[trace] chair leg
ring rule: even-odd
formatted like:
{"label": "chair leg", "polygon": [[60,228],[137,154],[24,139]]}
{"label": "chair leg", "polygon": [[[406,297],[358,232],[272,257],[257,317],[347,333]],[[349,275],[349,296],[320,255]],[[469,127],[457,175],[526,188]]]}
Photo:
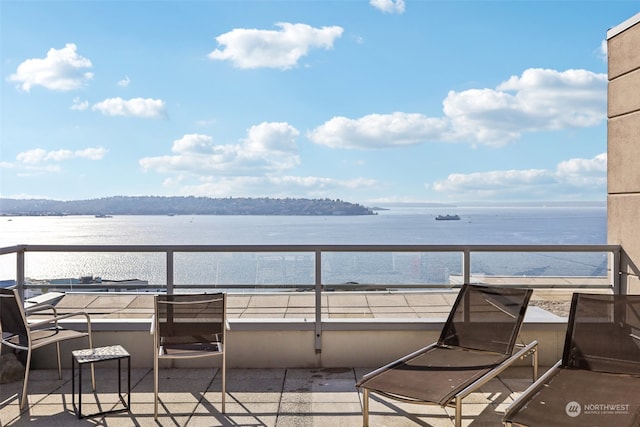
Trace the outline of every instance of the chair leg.
{"label": "chair leg", "polygon": [[20,404],[20,409],[22,410],[27,402],[27,388],[29,376],[31,357],[31,349],[30,347],[27,351],[27,358],[25,368],[25,376],[24,378],[22,394]]}
{"label": "chair leg", "polygon": [[[94,363],[90,363],[90,364],[92,387],[94,393],[96,391],[95,370]],[[93,347],[91,334],[89,329],[88,342],[89,348],[92,349]]]}
{"label": "chair leg", "polygon": [[56,352],[57,356],[58,372],[59,378],[61,381],[62,377],[61,358],[60,353],[60,341],[56,342]]}
{"label": "chair leg", "polygon": [[537,346],[533,352],[532,362],[533,366],[533,382],[537,381],[539,373],[538,370],[539,359]]}
{"label": "chair leg", "polygon": [[222,413],[224,414],[225,412],[226,390],[226,351],[223,351],[222,360],[222,383],[221,387],[222,391],[221,404]]}
{"label": "chair leg", "polygon": [[366,387],[363,390],[363,427],[368,427],[369,423],[369,391]]}
{"label": "chair leg", "polygon": [[158,415],[158,362],[157,354],[155,354],[154,357],[154,419],[158,420],[157,419]]}
{"label": "chair leg", "polygon": [[456,397],[455,400],[455,427],[462,427],[462,398],[460,397]]}

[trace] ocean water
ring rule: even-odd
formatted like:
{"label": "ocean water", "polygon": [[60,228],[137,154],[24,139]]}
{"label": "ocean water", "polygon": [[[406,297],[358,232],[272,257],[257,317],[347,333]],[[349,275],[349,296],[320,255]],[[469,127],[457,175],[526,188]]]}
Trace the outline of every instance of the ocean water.
{"label": "ocean water", "polygon": [[[370,216],[116,216],[108,218],[85,216],[0,218],[0,247],[22,244],[132,244],[136,245],[297,244],[606,244],[606,207],[461,207],[455,208],[393,207]],[[175,282],[179,284],[207,284],[244,283],[258,286],[266,284],[313,284],[313,254],[284,253],[272,254],[208,254],[176,253],[175,258]],[[461,273],[460,253],[330,253],[323,256],[323,276],[325,283],[445,283],[450,275]],[[37,280],[93,275],[112,280],[141,279],[153,284],[163,284],[165,269],[165,254],[61,253],[53,254],[27,253],[25,276]],[[529,253],[525,254],[476,254],[472,258],[473,274],[560,275],[590,276],[606,274],[606,254]],[[15,279],[15,255],[2,255],[0,259],[0,280]],[[460,221],[435,221],[438,214],[459,214]]]}

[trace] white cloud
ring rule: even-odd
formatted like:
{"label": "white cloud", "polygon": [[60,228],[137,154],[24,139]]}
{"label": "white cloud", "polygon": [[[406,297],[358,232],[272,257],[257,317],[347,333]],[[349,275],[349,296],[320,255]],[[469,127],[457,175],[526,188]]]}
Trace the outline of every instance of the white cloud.
{"label": "white cloud", "polygon": [[208,55],[211,60],[230,60],[236,67],[245,69],[260,68],[273,68],[285,70],[296,66],[300,58],[307,55],[311,48],[318,48],[331,49],[335,40],[342,35],[343,29],[338,26],[315,28],[305,24],[277,23],[278,31],[271,30],[245,29],[239,28],[217,36],[216,41],[223,49],[216,49]]}
{"label": "white cloud", "polygon": [[80,158],[86,158],[90,160],[101,160],[106,154],[108,150],[101,147],[96,147],[94,148],[87,148],[82,150],[78,150],[74,152],[74,156]]}
{"label": "white cloud", "polygon": [[2,162],[1,168],[10,168],[16,171],[17,176],[30,176],[39,175],[47,173],[58,173],[62,171],[61,163],[65,161],[81,158],[92,160],[100,160],[106,155],[107,150],[101,147],[94,147],[75,151],[64,149],[49,151],[39,148],[28,150],[17,154],[15,163]]}
{"label": "white cloud", "polygon": [[39,149],[34,149],[23,152],[17,154],[16,158],[19,162],[27,164],[36,164],[41,162],[45,160],[47,154],[46,150],[38,148]]}
{"label": "white cloud", "polygon": [[46,161],[60,162],[63,161],[68,160],[74,157],[74,151],[63,149],[52,151],[47,152],[43,160]]}
{"label": "white cloud", "polygon": [[16,159],[18,162],[26,165],[35,165],[47,162],[60,162],[76,158],[86,158],[92,160],[101,160],[106,155],[107,150],[101,147],[94,147],[75,151],[64,149],[49,151],[39,148],[28,150],[17,154]]}
{"label": "white cloud", "polygon": [[606,195],[607,161],[607,153],[602,153],[591,159],[576,158],[561,162],[557,165],[555,170],[538,169],[520,170],[504,170],[472,173],[466,174],[451,174],[444,180],[426,186],[450,199],[459,200],[476,200],[487,198],[519,200],[534,198],[545,200],[550,200],[560,198],[571,199],[574,195],[578,198],[584,198],[585,194],[596,199],[602,199]]}
{"label": "white cloud", "polygon": [[47,52],[46,58],[35,58],[26,60],[19,65],[15,73],[9,76],[7,80],[13,82],[17,82],[19,88],[27,92],[34,86],[41,86],[51,90],[62,91],[68,91],[78,89],[84,86],[87,81],[93,79],[93,73],[84,70],[92,67],[91,61],[77,54],[77,48],[75,44],[69,43],[63,48],[59,50],[52,48]]}
{"label": "white cloud", "polygon": [[93,111],[98,111],[105,115],[112,116],[120,116],[146,118],[157,119],[166,117],[165,105],[164,101],[157,99],[134,98],[127,100],[118,97],[104,100],[91,106]]}
{"label": "white cloud", "polygon": [[219,175],[256,175],[268,172],[278,172],[297,166],[300,161],[295,142],[299,132],[293,127],[286,123],[264,123],[250,127],[247,133],[247,138],[236,144],[217,145],[209,135],[193,134],[185,135],[180,139],[173,142],[172,149],[173,155],[140,159],[139,163],[144,171],[153,170],[160,173],[187,173],[200,176]]}
{"label": "white cloud", "polygon": [[597,56],[601,58],[604,62],[608,61],[608,44],[606,39],[602,39],[599,49],[597,51]]}
{"label": "white cloud", "polygon": [[335,148],[370,149],[419,144],[419,143],[434,139],[440,139],[450,131],[446,120],[435,118],[430,118],[420,114],[413,114],[396,112],[391,114],[371,114],[358,119],[349,119],[345,117],[335,117],[308,133],[308,137],[315,143]]}
{"label": "white cloud", "polygon": [[472,89],[460,92],[451,91],[443,102],[444,117],[436,118],[412,113],[371,114],[357,119],[334,117],[307,134],[314,143],[337,148],[352,148],[371,149],[432,142],[464,142],[474,145],[502,146],[515,141],[525,132],[545,131],[596,126],[606,120],[607,96],[607,75],[583,70],[569,70],[562,72],[544,69],[527,69],[519,76],[513,76],[495,89]]}
{"label": "white cloud", "polygon": [[234,196],[259,197],[267,194],[271,197],[334,197],[343,190],[377,189],[377,181],[360,178],[345,180],[312,176],[297,176],[285,174],[300,163],[296,142],[299,132],[288,123],[278,122],[265,122],[248,128],[246,137],[235,144],[216,144],[211,136],[200,134],[188,134],[172,142],[170,155],[143,158],[138,162],[143,170],[169,175],[163,182],[163,186],[170,188],[182,194],[216,197],[225,197],[232,193]]}
{"label": "white cloud", "polygon": [[73,110],[82,111],[86,110],[89,106],[89,102],[85,100],[85,101],[80,100],[80,99],[81,98],[78,97],[74,98],[72,106],[70,108]]}
{"label": "white cloud", "polygon": [[117,85],[121,87],[128,87],[131,81],[129,77],[128,76],[124,76],[126,77],[117,82]]}
{"label": "white cloud", "polygon": [[377,9],[378,9],[385,13],[395,13],[400,14],[404,13],[405,9],[405,4],[404,0],[370,0],[370,5]]}

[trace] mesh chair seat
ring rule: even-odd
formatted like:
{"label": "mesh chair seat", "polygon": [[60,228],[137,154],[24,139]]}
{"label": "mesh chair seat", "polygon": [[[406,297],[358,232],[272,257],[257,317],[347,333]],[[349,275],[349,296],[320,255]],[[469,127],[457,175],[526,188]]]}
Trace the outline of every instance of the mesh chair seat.
{"label": "mesh chair seat", "polygon": [[572,426],[597,426],[636,427],[640,425],[640,397],[637,392],[640,387],[640,295],[617,295],[573,293],[562,359],[508,407],[502,422],[506,425],[529,426],[552,425],[557,427]]}
{"label": "mesh chair seat", "polygon": [[[453,347],[433,346],[422,353],[389,369],[374,377],[365,384],[371,390],[400,400],[422,402],[432,402],[443,406],[448,404],[459,390],[473,383],[506,360],[509,357],[501,353],[479,351]],[[421,374],[426,372],[429,376],[427,383]]]}
{"label": "mesh chair seat", "polygon": [[[2,333],[0,340],[0,346],[5,345],[14,349],[26,351],[27,355],[25,367],[25,373],[20,408],[24,408],[27,402],[27,388],[30,370],[32,351],[50,344],[55,344],[57,358],[59,379],[62,379],[62,372],[60,350],[60,342],[78,338],[88,338],[88,348],[92,348],[91,320],[87,312],[75,312],[59,315],[55,307],[48,305],[37,306],[29,312],[51,310],[51,314],[44,319],[40,318],[32,323],[28,323],[26,313],[17,290],[2,288],[0,292],[0,329]],[[87,331],[78,331],[66,329],[60,326],[58,321],[79,316],[86,318]],[[92,386],[95,392],[95,375],[93,365],[91,369]]]}
{"label": "mesh chair seat", "polygon": [[363,391],[363,425],[368,427],[369,415],[369,393],[374,393],[397,400],[411,403],[436,404],[443,406],[455,406],[455,426],[460,427],[462,423],[461,414],[462,399],[479,386],[495,376],[519,359],[533,354],[533,378],[537,378],[537,341],[533,342],[514,353],[516,342],[532,292],[530,289],[505,288],[467,284],[462,287],[442,331],[438,342],[425,347],[366,375],[355,385]]}
{"label": "mesh chair seat", "polygon": [[154,301],[155,311],[152,329],[154,336],[154,418],[158,417],[159,362],[164,359],[183,359],[221,356],[222,360],[221,367],[222,392],[221,413],[225,413],[226,379],[226,354],[225,350],[227,325],[226,312],[226,295],[222,293],[208,294],[156,295]]}

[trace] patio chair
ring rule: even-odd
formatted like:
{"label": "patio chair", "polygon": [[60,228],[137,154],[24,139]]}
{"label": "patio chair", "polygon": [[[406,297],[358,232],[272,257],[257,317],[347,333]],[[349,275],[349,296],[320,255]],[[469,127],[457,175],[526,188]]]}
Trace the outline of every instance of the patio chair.
{"label": "patio chair", "polygon": [[562,359],[558,362],[520,395],[507,409],[502,422],[507,426],[552,426],[556,427],[573,426],[640,426],[640,396],[638,392],[640,385],[640,295],[613,295],[574,293],[572,300]]}
{"label": "patio chair", "polygon": [[366,375],[355,385],[363,391],[363,426],[369,426],[369,393],[400,401],[418,404],[436,404],[443,407],[450,406],[455,408],[455,426],[460,427],[462,422],[462,399],[502,372],[516,361],[532,355],[533,381],[537,376],[537,341],[533,341],[515,353],[516,342],[531,295],[533,290],[492,286],[468,285],[461,288],[437,342],[422,348]]}
{"label": "patio chair", "polygon": [[[87,337],[88,341],[88,347],[92,348],[91,324],[89,315],[84,312],[74,312],[59,315],[55,307],[47,304],[43,304],[25,310],[17,290],[0,288],[0,328],[2,332],[0,340],[0,346],[5,345],[14,349],[27,352],[24,381],[20,405],[20,409],[23,409],[27,401],[27,390],[32,352],[37,349],[55,343],[57,358],[59,379],[62,379],[62,372],[60,352],[60,342],[72,339]],[[57,323],[61,320],[79,316],[86,317],[87,331],[77,331],[63,328]],[[27,315],[51,309],[52,314],[45,317],[28,318]],[[92,366],[91,372],[92,386],[95,392],[95,374]]]}
{"label": "patio chair", "polygon": [[157,419],[158,413],[159,361],[163,359],[183,359],[221,356],[222,386],[221,412],[225,413],[226,379],[226,354],[225,350],[227,322],[226,313],[226,294],[222,293],[206,294],[155,295],[155,312],[152,330],[154,337],[154,418]]}

